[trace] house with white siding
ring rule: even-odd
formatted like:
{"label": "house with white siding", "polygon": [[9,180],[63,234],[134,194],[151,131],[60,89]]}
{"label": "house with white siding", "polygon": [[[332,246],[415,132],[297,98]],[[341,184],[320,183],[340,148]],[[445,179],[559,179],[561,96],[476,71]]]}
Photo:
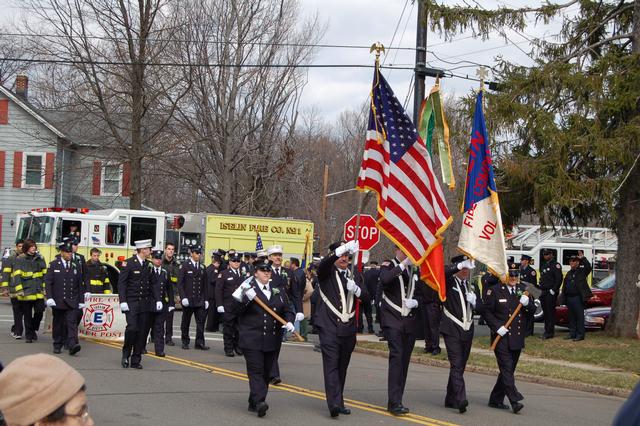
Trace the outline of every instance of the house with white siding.
{"label": "house with white siding", "polygon": [[82,136],[78,128],[77,116],[70,118],[69,114],[40,111],[28,102],[28,78],[21,74],[16,79],[15,92],[0,85],[0,248],[13,247],[16,231],[16,214],[36,208],[57,207],[71,207],[95,209],[114,208],[129,208],[129,166],[125,163],[104,160],[100,154],[100,142]]}

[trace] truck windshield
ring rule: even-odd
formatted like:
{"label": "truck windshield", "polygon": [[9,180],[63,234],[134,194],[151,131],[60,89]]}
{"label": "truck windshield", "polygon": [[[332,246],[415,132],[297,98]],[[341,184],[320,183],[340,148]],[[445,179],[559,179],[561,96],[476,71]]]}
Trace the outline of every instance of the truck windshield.
{"label": "truck windshield", "polygon": [[27,216],[20,218],[20,219],[16,236],[16,241],[27,239],[29,230],[32,220],[32,216]]}
{"label": "truck windshield", "polygon": [[[23,226],[23,220],[25,220],[25,226],[27,229],[26,238],[32,239],[37,243],[50,243],[52,232],[54,228],[55,219],[51,217],[30,217],[21,219],[19,231],[19,236]],[[30,222],[27,225],[26,221]]]}

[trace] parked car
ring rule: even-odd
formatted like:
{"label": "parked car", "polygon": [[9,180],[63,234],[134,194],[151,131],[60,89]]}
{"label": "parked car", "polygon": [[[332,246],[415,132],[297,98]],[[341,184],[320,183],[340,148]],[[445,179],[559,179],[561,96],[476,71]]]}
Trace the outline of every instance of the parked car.
{"label": "parked car", "polygon": [[[585,309],[585,327],[589,329],[603,329],[610,314],[610,309],[615,291],[615,273],[593,285],[592,290],[593,296],[587,302],[587,309]],[[561,305],[556,307],[556,325],[567,327],[569,322],[568,317],[568,309],[566,305]],[[597,318],[604,318],[603,322]],[[591,326],[587,325],[591,322]]]}

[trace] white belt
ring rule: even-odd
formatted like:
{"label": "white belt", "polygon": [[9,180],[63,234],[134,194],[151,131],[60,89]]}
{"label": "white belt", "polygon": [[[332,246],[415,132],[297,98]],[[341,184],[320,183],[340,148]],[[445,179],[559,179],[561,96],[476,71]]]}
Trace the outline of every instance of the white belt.
{"label": "white belt", "polygon": [[[400,287],[401,297],[401,302],[406,298],[412,299],[415,289],[415,284],[417,280],[417,276],[413,275],[413,269],[409,273],[410,278],[409,295],[407,296],[404,289],[404,281],[402,275],[402,271],[398,278]],[[399,306],[392,302],[390,298],[386,296],[385,292],[383,290],[382,297],[384,301],[386,301],[388,305],[399,313],[404,317],[408,316],[411,311],[412,310],[403,305]],[[393,263],[396,267],[398,264],[394,258]]]}
{"label": "white belt", "polygon": [[473,323],[472,318],[467,318],[465,322],[460,321],[456,316],[451,313],[443,306],[443,310],[444,314],[456,324],[463,329],[463,330],[468,331]]}
{"label": "white belt", "polygon": [[329,300],[325,295],[320,286],[319,288],[321,297],[324,302],[335,315],[339,318],[342,323],[348,323],[350,319],[354,317],[355,311],[351,312],[353,306],[354,298],[354,294],[350,291],[346,297],[345,296],[344,291],[340,277],[337,271],[335,273],[336,281],[340,295],[340,297],[342,304],[342,312],[335,308],[335,307]]}
{"label": "white belt", "polygon": [[348,323],[350,319],[354,317],[355,312],[348,313],[346,312],[340,312],[328,299],[323,292],[321,288],[319,288],[320,295],[323,301],[336,316],[344,323]]}

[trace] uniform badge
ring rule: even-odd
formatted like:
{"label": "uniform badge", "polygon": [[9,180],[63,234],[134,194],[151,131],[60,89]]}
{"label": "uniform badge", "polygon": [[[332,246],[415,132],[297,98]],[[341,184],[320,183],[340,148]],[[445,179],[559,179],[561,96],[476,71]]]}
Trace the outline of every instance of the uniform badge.
{"label": "uniform badge", "polygon": [[491,289],[487,290],[487,293],[486,293],[488,296],[492,294],[492,290]]}
{"label": "uniform badge", "polygon": [[557,269],[561,269],[561,267],[559,263],[557,263],[556,266]]}
{"label": "uniform badge", "polygon": [[531,275],[534,276],[536,275],[536,272],[534,271],[532,271]]}
{"label": "uniform badge", "polygon": [[121,264],[122,267],[126,267],[127,266],[127,262],[125,261],[124,260]]}

